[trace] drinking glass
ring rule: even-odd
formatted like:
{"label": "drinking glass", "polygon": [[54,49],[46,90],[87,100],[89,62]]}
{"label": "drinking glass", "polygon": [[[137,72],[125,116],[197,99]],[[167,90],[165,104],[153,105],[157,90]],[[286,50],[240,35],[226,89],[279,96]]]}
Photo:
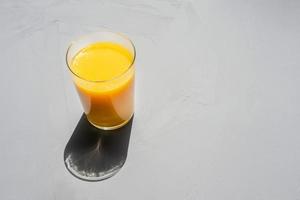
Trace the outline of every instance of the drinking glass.
{"label": "drinking glass", "polygon": [[[136,53],[133,43],[124,35],[107,31],[102,31],[86,35],[71,43],[66,54],[66,62],[78,93],[85,113],[89,122],[97,128],[105,130],[111,130],[119,128],[123,126],[132,118],[134,111],[134,83],[135,69],[134,65]],[[72,63],[77,54],[83,49],[88,46],[100,42],[108,42],[120,45],[130,53],[132,58],[131,63],[125,71],[120,74],[115,76],[108,80],[90,80],[86,78],[81,74],[79,74],[75,71]]]}

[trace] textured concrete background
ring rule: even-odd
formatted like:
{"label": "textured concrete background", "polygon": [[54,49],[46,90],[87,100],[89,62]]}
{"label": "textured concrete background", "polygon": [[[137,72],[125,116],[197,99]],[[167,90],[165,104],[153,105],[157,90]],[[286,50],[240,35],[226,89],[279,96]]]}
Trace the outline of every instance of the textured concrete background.
{"label": "textured concrete background", "polygon": [[[0,198],[4,200],[34,199],[57,200],[132,199],[225,200],[300,200],[300,61],[300,0],[256,0],[252,1],[190,0],[140,0],[108,0],[94,1],[58,0],[41,1],[27,0],[0,0],[0,32],[1,60],[0,87],[1,92],[0,141]],[[82,113],[81,106],[64,62],[66,48],[70,41],[78,36],[95,31],[101,28],[106,28],[127,34],[135,43],[137,50],[136,114],[133,124],[127,161],[122,170],[115,176],[103,182],[91,183],[78,180],[66,170],[63,161],[63,151]]]}

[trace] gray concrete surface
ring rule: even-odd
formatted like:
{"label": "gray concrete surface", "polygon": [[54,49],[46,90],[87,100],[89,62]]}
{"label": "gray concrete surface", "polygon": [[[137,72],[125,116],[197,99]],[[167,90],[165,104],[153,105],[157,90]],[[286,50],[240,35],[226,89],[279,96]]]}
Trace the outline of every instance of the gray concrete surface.
{"label": "gray concrete surface", "polygon": [[[74,0],[22,1],[0,0],[0,30],[1,62],[0,85],[1,92],[0,141],[0,200],[29,200],[42,199],[46,200],[143,199],[151,200],[162,199],[190,200],[194,199],[217,200],[300,200],[300,57],[300,0],[227,1],[213,0],[161,0],[128,0],[78,1]],[[103,182],[91,183],[76,179],[66,170],[63,161],[63,151],[82,113],[82,109],[64,61],[67,46],[71,40],[83,34],[99,30],[100,27],[127,34],[135,43],[137,51],[136,111],[132,129],[127,161],[121,171],[115,176]]]}

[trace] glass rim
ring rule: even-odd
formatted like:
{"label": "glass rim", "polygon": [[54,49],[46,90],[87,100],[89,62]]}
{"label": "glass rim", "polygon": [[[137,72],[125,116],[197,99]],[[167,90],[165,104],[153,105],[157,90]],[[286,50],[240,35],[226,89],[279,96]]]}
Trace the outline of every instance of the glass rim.
{"label": "glass rim", "polygon": [[[106,30],[104,31],[100,31],[94,32],[87,34],[83,35],[79,37],[75,40],[71,41],[71,42],[68,47],[66,52],[65,59],[67,66],[70,72],[77,77],[85,81],[89,82],[100,83],[109,82],[115,80],[122,77],[124,75],[129,72],[129,71],[133,66],[135,62],[136,56],[136,49],[133,43],[127,36],[123,34],[118,32],[114,32]],[[130,44],[133,48],[133,58],[130,64],[126,70],[120,74],[111,78],[112,79],[102,80],[89,80],[80,76],[73,71],[70,66],[68,60],[68,55],[71,48],[75,43],[94,34],[98,34],[99,33],[107,33],[114,34],[121,37],[126,40],[129,41]]]}

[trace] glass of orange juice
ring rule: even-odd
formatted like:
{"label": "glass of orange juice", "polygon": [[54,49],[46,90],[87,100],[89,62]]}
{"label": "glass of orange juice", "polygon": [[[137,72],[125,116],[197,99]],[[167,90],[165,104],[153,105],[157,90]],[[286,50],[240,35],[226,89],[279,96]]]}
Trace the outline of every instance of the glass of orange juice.
{"label": "glass of orange juice", "polygon": [[71,43],[67,51],[66,58],[67,65],[71,73],[73,81],[75,85],[88,120],[91,124],[100,129],[107,130],[111,130],[119,128],[125,125],[131,118],[134,112],[134,83],[135,69],[134,65],[136,53],[133,43],[124,35],[107,31],[103,31],[86,35]]}

